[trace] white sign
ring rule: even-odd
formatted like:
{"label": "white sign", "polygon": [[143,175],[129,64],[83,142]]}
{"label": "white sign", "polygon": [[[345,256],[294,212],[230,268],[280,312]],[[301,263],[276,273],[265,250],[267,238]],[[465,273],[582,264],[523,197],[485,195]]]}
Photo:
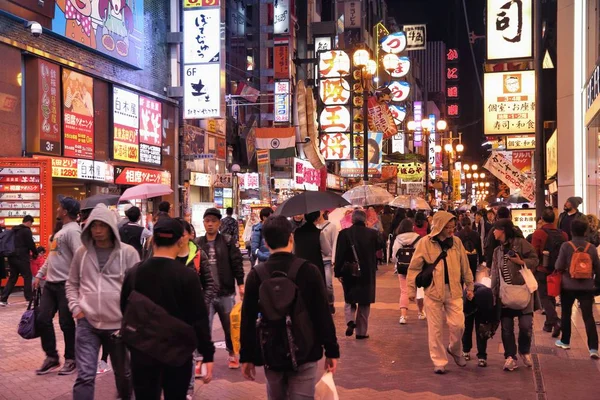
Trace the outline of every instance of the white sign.
{"label": "white sign", "polygon": [[321,178],[320,175],[320,171],[313,168],[310,162],[296,158],[294,158],[294,171],[293,176],[295,189],[299,190],[314,191],[318,191]]}
{"label": "white sign", "polygon": [[361,28],[362,17],[361,6],[361,1],[346,1],[344,4],[344,28]]}
{"label": "white sign", "polygon": [[435,129],[436,125],[436,118],[435,114],[429,114],[429,120],[431,124],[430,128],[430,132],[428,142],[428,160],[430,179],[435,179],[436,175],[435,168],[435,160],[436,152],[435,154],[436,137],[436,133]]}
{"label": "white sign", "polygon": [[275,114],[274,118],[275,122],[289,122],[290,118],[290,82],[286,80],[287,81],[275,81]]}
{"label": "white sign", "polygon": [[290,0],[274,0],[274,34],[290,34]]}
{"label": "white sign", "polygon": [[401,154],[405,154],[405,137],[403,132],[399,132],[398,134],[392,137],[392,153],[396,153],[397,152]]}
{"label": "white sign", "polygon": [[426,24],[420,24],[418,25],[404,25],[403,30],[405,32],[407,39],[407,45],[406,49],[410,51],[413,50],[425,50],[427,38],[426,37]]}
{"label": "white sign", "polygon": [[407,75],[410,70],[411,65],[410,58],[405,56],[399,57],[399,61],[397,66],[396,69],[391,71],[390,74],[392,78],[401,78]]}
{"label": "white sign", "polygon": [[[245,174],[238,174],[238,186],[239,190],[243,191],[251,189],[259,189],[259,173],[247,173]],[[278,161],[280,160],[275,160]]]}
{"label": "white sign", "polygon": [[392,81],[388,86],[392,93],[392,101],[397,102],[401,102],[407,99],[410,93],[410,84],[405,81]]}
{"label": "white sign", "polygon": [[537,229],[536,216],[536,209],[517,209],[513,208],[511,211],[512,221],[514,225],[520,228],[524,236],[526,237],[533,233]]}
{"label": "white sign", "polygon": [[512,71],[510,72],[484,73],[484,134],[489,135],[535,133],[535,71]]}
{"label": "white sign", "polygon": [[190,185],[194,186],[205,187],[210,187],[211,185],[211,175],[209,174],[199,173],[195,172],[191,172],[190,177]]}
{"label": "white sign", "polygon": [[521,59],[530,58],[533,56],[533,23],[532,0],[487,0],[487,60]]}
{"label": "white sign", "polygon": [[500,153],[493,150],[490,156],[483,167],[507,185],[511,190],[520,190],[520,195],[531,201],[535,201],[535,184],[534,180],[528,177],[519,170],[513,163]]}
{"label": "white sign", "polygon": [[277,189],[288,189],[288,190],[293,188],[294,181],[291,179],[287,179],[275,178],[274,181],[274,188]]}
{"label": "white sign", "polygon": [[535,135],[526,135],[522,136],[506,136],[506,150],[522,150],[535,149]]}
{"label": "white sign", "polygon": [[135,93],[114,86],[113,93],[113,97],[114,123],[120,125],[137,129],[139,125],[139,96]]}
{"label": "white sign", "polygon": [[221,12],[220,8],[203,8],[199,9],[189,10],[184,11],[184,31],[183,35],[184,53],[184,64],[211,63],[220,61],[221,40],[220,29],[220,22]]}
{"label": "white sign", "polygon": [[221,117],[221,89],[220,80],[221,70],[219,62],[208,64],[184,65],[184,71],[185,75],[184,80],[184,119],[200,119]]}
{"label": "white sign", "polygon": [[402,106],[390,104],[389,106],[388,106],[391,112],[396,124],[398,125],[402,122],[403,122],[406,116],[406,108]]}
{"label": "white sign", "polygon": [[407,40],[405,32],[394,32],[384,37],[381,41],[381,48],[384,52],[394,54],[398,54],[402,52],[406,49],[407,45]]}
{"label": "white sign", "polygon": [[315,52],[320,51],[331,50],[332,46],[331,45],[331,38],[329,37],[316,37],[314,40],[314,44]]}

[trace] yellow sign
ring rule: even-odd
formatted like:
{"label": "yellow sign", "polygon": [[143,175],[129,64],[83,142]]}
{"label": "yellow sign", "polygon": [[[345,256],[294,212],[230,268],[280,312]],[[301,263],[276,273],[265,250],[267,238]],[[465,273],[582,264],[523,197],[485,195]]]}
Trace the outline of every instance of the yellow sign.
{"label": "yellow sign", "polygon": [[184,8],[188,8],[205,7],[219,6],[220,4],[220,0],[184,0]]}
{"label": "yellow sign", "polygon": [[422,163],[416,162],[409,162],[407,163],[402,163],[398,164],[398,177],[403,181],[413,182],[422,180],[424,176],[425,172]]}
{"label": "yellow sign", "polygon": [[207,122],[207,131],[214,133],[217,133],[218,127],[217,121],[214,119],[209,119]]}
{"label": "yellow sign", "polygon": [[459,201],[461,198],[461,175],[460,170],[453,169],[455,170],[452,171],[452,175],[453,199],[455,201]]}
{"label": "yellow sign", "polygon": [[557,162],[557,131],[556,129],[548,141],[546,145],[546,178],[549,178],[556,174],[558,169]]}

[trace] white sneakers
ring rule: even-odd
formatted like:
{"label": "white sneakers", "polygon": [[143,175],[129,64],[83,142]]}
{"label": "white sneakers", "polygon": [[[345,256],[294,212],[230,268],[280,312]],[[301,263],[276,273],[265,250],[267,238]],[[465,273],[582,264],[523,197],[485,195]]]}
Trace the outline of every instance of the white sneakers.
{"label": "white sneakers", "polygon": [[503,369],[506,371],[513,371],[518,368],[517,361],[511,357],[508,357],[505,362]]}
{"label": "white sneakers", "polygon": [[419,312],[418,315],[418,319],[421,320],[425,320],[426,318],[426,314],[424,310],[423,312]]}
{"label": "white sneakers", "polygon": [[401,324],[402,325],[407,323],[407,317],[403,316],[401,316],[399,320],[399,324]]}

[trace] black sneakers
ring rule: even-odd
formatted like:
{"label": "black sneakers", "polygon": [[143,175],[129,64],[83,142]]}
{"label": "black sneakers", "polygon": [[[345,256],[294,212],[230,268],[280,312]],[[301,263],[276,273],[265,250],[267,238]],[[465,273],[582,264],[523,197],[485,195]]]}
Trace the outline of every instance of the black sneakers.
{"label": "black sneakers", "polygon": [[58,358],[55,358],[47,357],[44,361],[42,365],[39,369],[35,371],[37,375],[44,375],[49,373],[53,371],[60,366],[60,364]]}
{"label": "black sneakers", "polygon": [[59,370],[58,375],[68,375],[72,374],[77,371],[76,370],[76,364],[74,360],[65,360],[63,367]]}

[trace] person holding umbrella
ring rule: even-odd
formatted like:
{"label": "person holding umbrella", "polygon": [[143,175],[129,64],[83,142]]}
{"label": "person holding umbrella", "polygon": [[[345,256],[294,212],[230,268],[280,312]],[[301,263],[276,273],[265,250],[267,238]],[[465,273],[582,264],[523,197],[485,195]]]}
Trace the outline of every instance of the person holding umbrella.
{"label": "person holding umbrella", "polygon": [[321,213],[320,211],[315,211],[304,215],[305,223],[293,231],[294,239],[294,253],[297,257],[305,259],[315,265],[322,274],[325,282],[325,275],[323,257],[321,252],[320,237],[321,231],[315,224],[320,217]]}

